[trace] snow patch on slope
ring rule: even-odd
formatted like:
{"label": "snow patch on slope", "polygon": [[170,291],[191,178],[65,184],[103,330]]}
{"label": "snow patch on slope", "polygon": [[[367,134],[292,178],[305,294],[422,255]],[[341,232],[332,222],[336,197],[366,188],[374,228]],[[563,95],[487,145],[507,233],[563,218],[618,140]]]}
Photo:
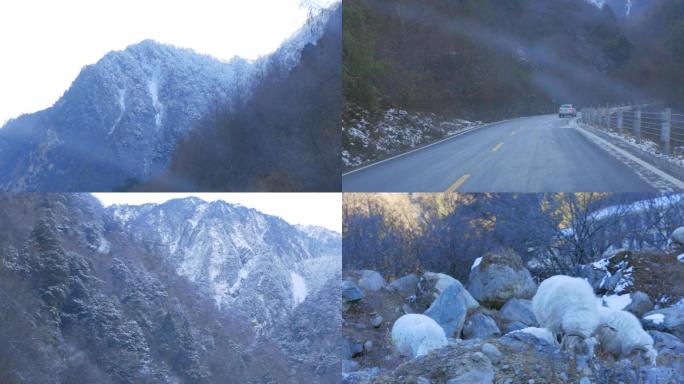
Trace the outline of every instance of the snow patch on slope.
{"label": "snow patch on slope", "polygon": [[660,313],[655,313],[657,314],[652,314],[645,317],[643,318],[646,320],[648,320],[652,322],[657,325],[658,325],[664,322],[666,316]]}
{"label": "snow patch on slope", "polygon": [[149,93],[151,97],[154,109],[155,109],[155,125],[158,130],[161,126],[161,124],[163,115],[164,107],[159,99],[158,88],[158,81],[157,76],[153,76],[147,83]]}
{"label": "snow patch on slope", "polygon": [[290,272],[291,278],[292,287],[292,291],[294,306],[299,304],[304,301],[307,295],[307,290],[306,283],[303,277],[298,274],[294,272]]}
{"label": "snow patch on slope", "polygon": [[119,89],[118,92],[118,99],[117,99],[120,110],[120,113],[115,122],[108,132],[107,135],[109,135],[113,134],[115,130],[122,118],[124,114],[126,109],[125,106],[125,96],[126,90],[125,88],[123,89]]}
{"label": "snow patch on slope", "polygon": [[624,294],[620,295],[605,295],[601,298],[597,298],[598,304],[600,306],[606,307],[613,310],[622,310],[628,306],[632,302],[630,294]]}
{"label": "snow patch on slope", "polygon": [[247,278],[255,266],[254,259],[247,262],[238,272],[237,277],[234,283],[228,291],[230,295],[235,295],[239,290],[243,280]]}

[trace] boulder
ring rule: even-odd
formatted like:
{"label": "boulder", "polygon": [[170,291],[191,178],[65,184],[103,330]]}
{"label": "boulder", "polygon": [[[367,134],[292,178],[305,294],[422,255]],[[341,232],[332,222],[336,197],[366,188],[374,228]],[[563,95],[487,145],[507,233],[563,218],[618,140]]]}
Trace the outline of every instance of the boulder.
{"label": "boulder", "polygon": [[425,311],[444,290],[453,283],[458,282],[456,279],[448,275],[441,273],[425,272],[418,281],[415,300],[415,304],[418,311]]}
{"label": "boulder", "polygon": [[518,330],[523,329],[528,327],[528,325],[518,321],[516,321],[511,323],[506,326],[505,333],[509,333]]}
{"label": "boulder", "polygon": [[537,339],[547,343],[550,345],[556,345],[556,341],[555,337],[549,329],[536,327],[529,327],[518,330],[516,330],[506,335],[515,338],[519,337],[523,334],[527,335],[531,335]]}
{"label": "boulder", "polygon": [[520,322],[528,326],[536,326],[537,321],[532,310],[532,304],[531,300],[514,298],[506,302],[499,312],[500,319],[507,323]]}
{"label": "boulder", "polygon": [[654,305],[646,293],[638,291],[631,294],[631,303],[623,309],[632,313],[636,316],[640,318],[646,313],[654,309]]}
{"label": "boulder", "polygon": [[447,384],[489,384],[493,383],[495,373],[490,361],[485,355],[480,352],[477,352],[472,355],[474,360],[478,361],[478,365],[474,365],[468,368],[465,372],[458,375],[458,376],[447,381]]}
{"label": "boulder", "polygon": [[676,354],[680,354],[684,355],[684,342],[677,337],[671,334],[658,331],[652,330],[648,332],[654,340],[654,346],[659,354],[667,350],[668,350]]}
{"label": "boulder", "polygon": [[477,308],[479,305],[472,297],[459,281],[455,281],[444,290],[424,313],[426,315],[435,320],[444,330],[448,337],[454,337],[458,338],[461,332],[468,310]]}
{"label": "boulder", "polygon": [[502,359],[503,355],[499,350],[497,347],[492,344],[488,343],[484,343],[481,348],[482,352],[486,355],[493,364],[498,364],[498,362]]}
{"label": "boulder", "polygon": [[392,342],[397,351],[401,354],[408,356],[412,358],[428,354],[432,350],[444,347],[448,344],[446,336],[442,327],[431,318],[427,316],[419,314],[406,314],[399,318],[394,324],[392,328],[391,335]]}
{"label": "boulder", "polygon": [[501,333],[494,319],[482,313],[478,313],[469,317],[464,326],[463,331],[463,339],[474,339],[476,338],[483,339],[500,336]]}
{"label": "boulder", "polygon": [[357,302],[363,299],[364,295],[360,288],[355,284],[351,281],[347,280],[344,280],[341,287],[342,293],[342,298],[344,302],[349,303],[353,302]]}
{"label": "boulder", "polygon": [[537,328],[529,327],[524,329],[515,331],[504,335],[498,340],[499,344],[507,346],[515,352],[523,351],[530,346],[544,354],[554,354],[560,351],[560,350],[553,336],[549,330],[542,328]]}
{"label": "boulder", "polygon": [[609,278],[609,274],[607,274],[606,270],[596,268],[591,264],[586,264],[582,265],[579,265],[574,268],[572,275],[578,277],[580,277],[584,279],[591,285],[595,292],[599,292],[602,288],[602,284]]}
{"label": "boulder", "polygon": [[382,373],[381,369],[377,367],[372,368],[367,368],[353,372],[345,373],[342,378],[342,384],[367,384]]}
{"label": "boulder", "polygon": [[397,292],[404,297],[416,296],[416,294],[419,278],[414,274],[409,274],[393,281],[393,282],[389,284],[389,289]]}
{"label": "boulder", "polygon": [[651,311],[645,314],[642,319],[642,323],[645,329],[651,330],[655,330],[670,333],[681,339],[684,338],[684,307],[670,307]]}
{"label": "boulder", "polygon": [[519,255],[512,250],[504,250],[486,254],[480,263],[471,270],[469,277],[468,290],[476,300],[485,306],[493,308],[498,308],[512,298],[520,298],[529,299],[535,294],[537,287],[529,271],[525,268]]}
{"label": "boulder", "polygon": [[670,237],[672,244],[679,246],[680,248],[684,248],[684,227],[678,227],[678,228],[674,230]]}
{"label": "boulder", "polygon": [[358,286],[367,291],[378,291],[385,286],[385,282],[382,276],[378,272],[370,270],[361,270],[361,276],[358,281]]}

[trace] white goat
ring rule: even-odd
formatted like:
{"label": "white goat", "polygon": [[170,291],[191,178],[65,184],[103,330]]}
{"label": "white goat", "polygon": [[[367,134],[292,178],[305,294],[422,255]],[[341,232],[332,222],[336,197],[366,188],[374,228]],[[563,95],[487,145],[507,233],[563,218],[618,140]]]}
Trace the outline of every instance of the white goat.
{"label": "white goat", "polygon": [[556,338],[561,337],[561,347],[565,350],[592,356],[597,342],[593,335],[600,322],[594,292],[590,285],[583,279],[561,275],[557,275],[544,280],[540,285],[532,301],[533,312],[541,327],[547,328],[554,334]]}
{"label": "white goat", "polygon": [[600,347],[602,350],[611,354],[616,358],[629,358],[636,355],[642,361],[654,366],[656,365],[657,353],[653,346],[654,340],[642,327],[640,321],[632,314],[628,312],[620,310],[614,310],[603,307],[599,307],[599,312],[601,324],[606,326],[599,327],[596,332]]}
{"label": "white goat", "polygon": [[448,344],[446,336],[442,327],[430,317],[420,314],[406,314],[395,321],[391,333],[392,341],[396,349],[403,355],[414,357],[425,355],[434,349],[442,348]]}

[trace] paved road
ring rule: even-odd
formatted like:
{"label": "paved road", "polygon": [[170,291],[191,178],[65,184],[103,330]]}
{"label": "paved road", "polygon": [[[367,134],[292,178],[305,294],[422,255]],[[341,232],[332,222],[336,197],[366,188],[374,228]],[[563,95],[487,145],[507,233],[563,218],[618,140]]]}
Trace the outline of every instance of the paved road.
{"label": "paved road", "polygon": [[464,192],[582,192],[587,191],[602,192],[653,192],[657,190],[642,179],[630,168],[590,141],[575,128],[571,128],[569,119],[559,119],[556,114],[515,119],[487,126],[405,155],[347,174],[343,176],[343,191],[348,192],[421,192],[455,191]]}

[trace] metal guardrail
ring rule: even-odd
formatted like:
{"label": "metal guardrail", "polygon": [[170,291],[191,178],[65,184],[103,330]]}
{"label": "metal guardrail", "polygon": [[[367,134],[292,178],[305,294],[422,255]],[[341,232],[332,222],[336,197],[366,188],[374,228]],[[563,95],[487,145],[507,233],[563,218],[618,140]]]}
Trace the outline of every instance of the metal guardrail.
{"label": "metal guardrail", "polygon": [[630,105],[626,106],[591,108],[582,108],[580,122],[594,127],[611,131],[623,136],[633,137],[637,143],[647,140],[657,143],[660,152],[667,155],[675,153],[682,153],[684,149],[684,114],[675,113],[669,108],[662,109],[658,108],[653,108],[648,105]]}

